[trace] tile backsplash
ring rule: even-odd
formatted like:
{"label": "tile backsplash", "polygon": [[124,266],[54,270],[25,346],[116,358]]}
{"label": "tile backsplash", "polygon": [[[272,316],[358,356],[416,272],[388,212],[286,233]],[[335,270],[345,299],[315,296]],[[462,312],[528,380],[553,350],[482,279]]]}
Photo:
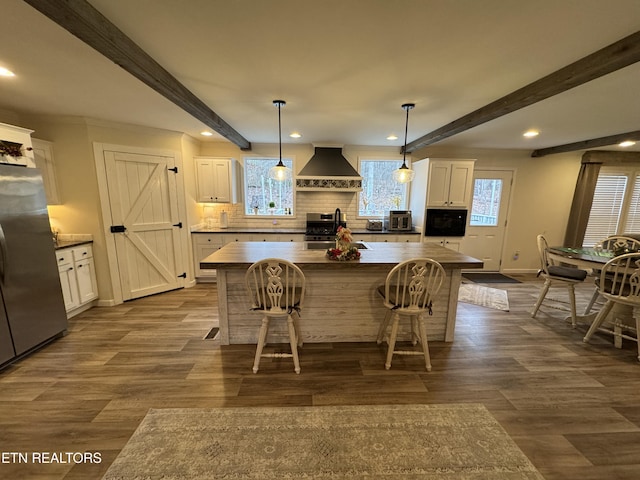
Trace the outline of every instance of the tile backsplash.
{"label": "tile backsplash", "polygon": [[[207,225],[207,216],[210,216],[211,223],[210,227],[217,229],[220,225],[220,213],[226,210],[228,217],[228,227],[248,228],[252,227],[259,228],[299,228],[304,229],[306,225],[306,213],[311,212],[334,212],[336,208],[340,208],[341,212],[346,215],[348,226],[355,229],[363,229],[366,224],[366,219],[357,219],[357,195],[353,192],[297,192],[295,214],[290,217],[271,217],[244,215],[244,204],[200,204],[201,210],[201,224]],[[205,206],[207,210],[205,217]]]}

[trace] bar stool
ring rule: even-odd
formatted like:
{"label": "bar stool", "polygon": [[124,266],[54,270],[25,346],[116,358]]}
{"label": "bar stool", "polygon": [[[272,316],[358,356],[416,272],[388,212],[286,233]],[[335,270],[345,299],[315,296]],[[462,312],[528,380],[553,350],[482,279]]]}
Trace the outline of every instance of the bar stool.
{"label": "bar stool", "polygon": [[[299,267],[287,260],[275,258],[268,258],[256,262],[249,267],[245,275],[245,282],[249,297],[252,311],[260,312],[263,316],[255,356],[253,368],[254,373],[258,372],[260,360],[264,357],[279,358],[293,358],[295,373],[300,374],[300,367],[297,348],[303,344],[299,329],[299,315],[304,299],[306,279]],[[271,319],[286,319],[287,323],[291,353],[262,353],[266,343]]]}
{"label": "bar stool", "polygon": [[[378,292],[384,300],[384,305],[388,310],[378,332],[377,343],[381,344],[386,335],[386,331],[389,323],[393,319],[390,335],[388,337],[388,347],[385,365],[386,370],[390,369],[393,355],[423,355],[427,372],[432,370],[427,338],[425,313],[432,315],[432,300],[440,289],[446,275],[444,269],[437,261],[427,258],[416,258],[399,263],[389,273],[386,278],[385,284],[378,288]],[[419,341],[423,351],[409,350],[395,350],[395,346],[401,317],[408,317],[411,322],[411,340],[414,347]]]}

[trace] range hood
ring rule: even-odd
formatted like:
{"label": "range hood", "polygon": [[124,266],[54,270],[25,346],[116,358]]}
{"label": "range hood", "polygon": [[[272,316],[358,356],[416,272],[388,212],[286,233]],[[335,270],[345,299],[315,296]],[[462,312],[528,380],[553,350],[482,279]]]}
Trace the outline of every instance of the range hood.
{"label": "range hood", "polygon": [[315,153],[296,177],[296,190],[301,191],[326,191],[330,190],[347,192],[362,191],[362,178],[343,155],[340,147],[315,147]]}

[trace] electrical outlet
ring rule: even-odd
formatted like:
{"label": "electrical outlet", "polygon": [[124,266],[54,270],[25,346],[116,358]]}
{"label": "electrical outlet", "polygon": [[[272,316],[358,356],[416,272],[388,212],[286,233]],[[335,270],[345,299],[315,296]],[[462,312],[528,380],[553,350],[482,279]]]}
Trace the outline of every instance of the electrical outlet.
{"label": "electrical outlet", "polygon": [[513,260],[518,260],[520,255],[520,252],[519,251],[515,251],[513,255]]}

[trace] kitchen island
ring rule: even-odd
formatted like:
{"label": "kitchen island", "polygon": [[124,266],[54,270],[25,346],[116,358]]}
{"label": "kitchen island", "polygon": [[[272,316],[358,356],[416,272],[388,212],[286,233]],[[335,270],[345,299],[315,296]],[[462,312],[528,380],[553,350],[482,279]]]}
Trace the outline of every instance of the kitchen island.
{"label": "kitchen island", "polygon": [[[340,262],[327,259],[324,250],[309,250],[306,242],[235,242],[226,245],[200,262],[200,269],[216,269],[218,289],[220,340],[223,345],[256,343],[260,324],[258,315],[251,312],[244,281],[247,268],[258,260],[274,257],[286,259],[298,265],[304,272],[307,284],[301,319],[301,335],[306,343],[333,342],[375,342],[379,325],[386,313],[382,300],[376,291],[378,286],[383,284],[388,273],[397,263],[413,258],[424,257],[432,258],[441,263],[446,273],[446,278],[440,291],[433,301],[433,315],[428,318],[427,331],[430,339],[451,342],[454,337],[458,295],[462,269],[482,268],[482,261],[435,244],[409,243],[374,243],[361,250],[361,259],[354,261]],[[284,342],[287,335],[286,326],[275,324],[270,328],[270,336],[281,336]]]}

